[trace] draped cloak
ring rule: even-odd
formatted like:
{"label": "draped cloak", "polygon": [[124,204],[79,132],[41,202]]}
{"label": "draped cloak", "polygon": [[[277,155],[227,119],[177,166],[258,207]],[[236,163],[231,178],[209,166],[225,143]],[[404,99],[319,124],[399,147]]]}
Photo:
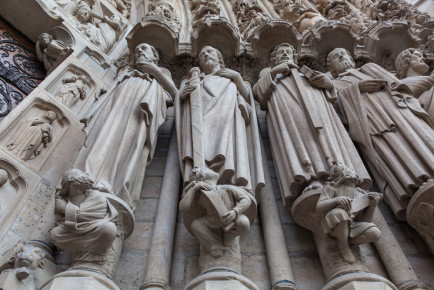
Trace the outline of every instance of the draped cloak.
{"label": "draped cloak", "polygon": [[420,103],[423,108],[434,121],[434,75],[429,76],[423,76],[409,77],[401,80],[401,82],[407,85],[412,90],[414,97],[418,99]]}
{"label": "draped cloak", "polygon": [[[255,192],[259,192],[264,184],[264,177],[260,143],[260,139],[253,97],[250,92],[249,101],[252,111],[249,115],[249,120],[244,120],[242,113],[248,103],[240,96],[235,83],[229,79],[212,74],[204,76],[200,83],[200,88],[202,107],[202,134],[206,166],[220,174],[218,184],[229,184],[251,188]],[[181,170],[183,174],[184,185],[188,184],[193,167],[193,153],[190,100],[186,99],[182,104],[177,99],[176,110],[176,116],[179,150],[181,161]]]}
{"label": "draped cloak", "polygon": [[[120,77],[119,84],[115,84],[95,105],[82,119],[90,122],[91,129],[86,142],[87,148],[83,147],[75,162],[74,167],[85,171],[95,180],[97,185],[108,187],[114,194],[122,199],[134,208],[141,192],[131,192],[142,154],[147,154],[148,164],[152,159],[156,144],[158,129],[165,120],[167,112],[167,105],[172,103],[171,97],[158,82],[147,74],[135,70]],[[169,71],[165,70],[163,72],[170,75]]]}
{"label": "draped cloak", "polygon": [[[290,204],[290,200],[298,196],[311,181],[327,178],[329,174],[329,169],[333,162],[341,162],[356,172],[362,181],[359,187],[366,189],[371,186],[371,180],[356,149],[338,116],[333,106],[336,99],[333,89],[331,92],[312,87],[304,76],[300,75],[297,69],[291,69],[291,74],[287,76],[278,74],[273,81],[270,73],[271,68],[262,70],[260,78],[253,88],[255,96],[264,110],[268,110],[267,115],[267,123],[270,141],[280,186],[286,204]],[[310,98],[311,106],[306,106],[307,98]],[[312,118],[317,118],[316,127],[313,122]]]}
{"label": "draped cloak", "polygon": [[[398,219],[404,220],[406,207],[410,198],[423,183],[434,176],[434,133],[432,121],[412,93],[409,87],[383,68],[370,62],[357,70],[351,70],[340,75],[338,79],[334,81],[335,85],[339,89],[338,102],[342,120],[348,124],[350,137],[358,143],[385,197],[386,202],[390,205]],[[388,81],[383,90],[373,93],[361,93],[358,86],[360,80],[382,79]]]}

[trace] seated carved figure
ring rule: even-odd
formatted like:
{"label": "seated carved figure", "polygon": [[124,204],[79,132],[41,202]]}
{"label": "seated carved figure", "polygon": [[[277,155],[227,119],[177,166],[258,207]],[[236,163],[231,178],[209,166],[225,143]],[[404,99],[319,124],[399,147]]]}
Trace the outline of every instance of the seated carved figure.
{"label": "seated carved figure", "polygon": [[80,99],[86,99],[86,89],[89,82],[88,78],[82,75],[81,76],[62,79],[63,84],[60,90],[57,94],[59,101],[65,105],[70,108]]}
{"label": "seated carved figure", "polygon": [[35,272],[37,268],[45,268],[43,260],[45,256],[45,254],[42,249],[25,243],[24,241],[20,241],[15,247],[13,256],[8,262],[14,265],[13,269],[3,271],[0,275],[0,289],[10,290],[36,290],[35,279]]}
{"label": "seated carved figure", "polygon": [[183,214],[185,223],[190,232],[199,240],[202,248],[214,258],[219,258],[228,247],[233,247],[235,238],[243,234],[248,231],[255,215],[250,214],[256,211],[256,205],[255,200],[250,190],[244,187],[229,185],[217,185],[218,174],[210,170],[202,171],[203,180],[193,181],[185,187],[183,198],[180,203],[180,210]]}
{"label": "seated carved figure", "polygon": [[332,181],[323,187],[321,194],[316,207],[318,211],[324,215],[321,224],[324,231],[336,239],[338,243],[338,248],[344,260],[350,263],[355,263],[355,258],[349,247],[349,244],[361,244],[370,242],[374,242],[380,238],[381,233],[377,226],[371,222],[375,208],[382,198],[382,193],[367,192],[356,186],[361,181],[354,171],[342,164],[337,163],[332,166],[330,170],[330,176]]}
{"label": "seated carved figure", "polygon": [[64,58],[68,53],[71,49],[70,45],[62,41],[54,39],[50,34],[46,33],[42,33],[39,37],[36,44],[36,48],[37,56],[40,61],[44,63],[44,66],[47,71],[53,70],[55,68],[54,66],[58,60]]}
{"label": "seated carved figure", "polygon": [[116,210],[110,203],[105,194],[99,191],[94,188],[94,181],[84,172],[77,169],[69,169],[64,174],[61,182],[62,187],[56,196],[55,209],[59,223],[51,232],[51,241],[58,247],[71,254],[73,267],[75,262],[97,262],[101,263],[106,260],[106,256],[116,236],[117,230],[116,224],[118,214]]}

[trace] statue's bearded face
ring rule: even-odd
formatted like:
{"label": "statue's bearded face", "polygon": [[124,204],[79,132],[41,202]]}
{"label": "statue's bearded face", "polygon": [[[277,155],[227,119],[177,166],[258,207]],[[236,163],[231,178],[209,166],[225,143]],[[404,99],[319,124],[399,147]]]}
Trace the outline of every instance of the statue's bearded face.
{"label": "statue's bearded face", "polygon": [[344,72],[348,69],[355,68],[355,66],[354,61],[353,61],[351,56],[349,55],[345,49],[337,49],[331,54],[328,60],[328,64],[331,72],[332,72],[338,75],[339,74]]}
{"label": "statue's bearded face", "polygon": [[147,44],[141,44],[136,48],[135,53],[136,64],[137,63],[153,62],[154,60],[154,53],[151,46]]}
{"label": "statue's bearded face", "polygon": [[219,62],[217,53],[215,49],[211,47],[207,46],[202,49],[199,55],[200,65],[203,70],[206,71],[208,70],[211,71],[217,66],[219,65]]}
{"label": "statue's bearded face", "polygon": [[414,71],[421,75],[425,74],[429,69],[429,66],[425,63],[425,59],[423,55],[420,51],[417,50],[416,49],[410,57],[409,69],[411,67]]}
{"label": "statue's bearded face", "polygon": [[274,58],[274,64],[275,66],[283,63],[293,63],[293,51],[291,47],[287,46],[281,46],[276,50]]}

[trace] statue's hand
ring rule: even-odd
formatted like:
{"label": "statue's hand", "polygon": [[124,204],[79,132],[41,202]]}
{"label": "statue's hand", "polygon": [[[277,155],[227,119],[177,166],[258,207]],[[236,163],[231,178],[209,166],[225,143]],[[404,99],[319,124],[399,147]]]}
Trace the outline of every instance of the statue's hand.
{"label": "statue's hand", "polygon": [[387,83],[387,81],[385,80],[378,79],[374,79],[372,80],[364,80],[359,82],[358,85],[361,93],[372,93],[380,91]]}
{"label": "statue's hand", "polygon": [[241,75],[237,72],[233,70],[226,68],[222,69],[221,69],[215,73],[216,75],[230,79],[234,81],[242,79]]}
{"label": "statue's hand", "polygon": [[288,64],[289,63],[282,63],[272,68],[271,72],[270,72],[273,79],[277,74],[288,75],[289,75],[291,71],[290,72],[290,68]]}
{"label": "statue's hand", "polygon": [[202,181],[197,181],[195,185],[193,186],[193,190],[196,191],[200,190],[211,191],[213,189],[212,186]]}
{"label": "statue's hand", "polygon": [[235,210],[231,210],[227,212],[227,213],[222,216],[222,220],[223,226],[227,226],[228,225],[235,220],[237,216],[237,212]]}
{"label": "statue's hand", "polygon": [[188,96],[195,90],[195,86],[187,85],[185,85],[180,94],[180,99],[183,100],[187,99]]}
{"label": "statue's hand", "polygon": [[316,87],[322,89],[330,90],[333,88],[333,84],[329,78],[324,74],[320,74],[309,79],[310,84],[314,87]]}
{"label": "statue's hand", "polygon": [[351,205],[352,199],[348,197],[344,196],[339,196],[334,199],[337,205],[347,211],[351,209]]}
{"label": "statue's hand", "polygon": [[64,214],[65,214],[67,203],[64,199],[60,197],[56,197],[55,202],[55,213]]}
{"label": "statue's hand", "polygon": [[370,199],[370,203],[371,205],[375,205],[375,206],[379,204],[382,198],[382,194],[380,193],[375,192],[371,192],[367,194]]}
{"label": "statue's hand", "polygon": [[161,71],[160,70],[158,66],[153,62],[149,62],[145,61],[147,62],[136,62],[136,65],[139,70],[143,73],[147,73],[150,75],[154,76],[156,76],[154,75]]}

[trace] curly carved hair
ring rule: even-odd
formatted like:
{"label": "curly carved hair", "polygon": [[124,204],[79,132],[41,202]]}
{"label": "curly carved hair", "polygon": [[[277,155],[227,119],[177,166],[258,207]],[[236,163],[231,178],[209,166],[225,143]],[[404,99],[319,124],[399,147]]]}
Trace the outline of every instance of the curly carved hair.
{"label": "curly carved hair", "polygon": [[402,79],[406,77],[407,71],[409,67],[411,56],[414,52],[418,51],[421,52],[417,49],[413,48],[408,48],[400,53],[397,57],[395,61],[395,67],[397,71],[396,76],[400,79]]}
{"label": "curly carved hair", "polygon": [[209,46],[205,46],[201,49],[203,50],[205,48],[211,47],[216,53],[218,58],[219,64],[221,69],[225,68],[225,65],[222,53],[217,49],[213,47]]}
{"label": "curly carved hair", "polygon": [[270,55],[270,61],[272,65],[273,66],[277,65],[276,61],[276,57],[277,51],[280,47],[288,47],[291,49],[293,56],[293,61],[296,66],[298,63],[298,56],[294,47],[288,43],[281,43],[274,48]]}
{"label": "curly carved hair", "polygon": [[78,169],[69,169],[63,174],[61,184],[62,188],[59,194],[60,196],[64,196],[69,194],[69,184],[73,184],[83,189],[87,190],[93,188],[94,184],[94,182],[88,174]]}
{"label": "curly carved hair", "polygon": [[[341,50],[343,50],[349,55],[347,56],[351,56],[351,54],[347,49],[343,48],[336,48],[329,52],[329,53],[327,57],[327,63],[329,70],[332,75],[332,76],[336,78],[338,75],[337,71],[336,73],[336,68],[334,68],[330,67],[331,59],[333,55]],[[355,63],[353,58],[351,57],[352,62],[355,68]]]}

